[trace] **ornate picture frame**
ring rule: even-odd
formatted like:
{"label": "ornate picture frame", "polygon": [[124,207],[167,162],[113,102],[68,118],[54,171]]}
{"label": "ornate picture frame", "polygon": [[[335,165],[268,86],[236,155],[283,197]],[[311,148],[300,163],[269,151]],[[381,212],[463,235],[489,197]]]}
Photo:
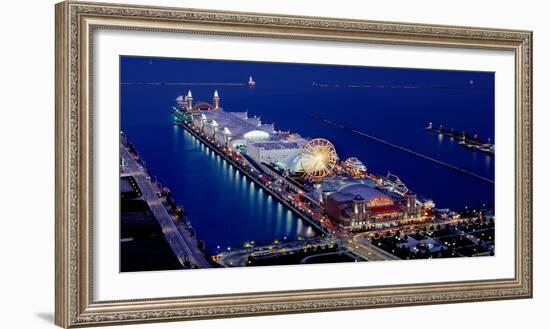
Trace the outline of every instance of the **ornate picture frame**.
{"label": "ornate picture frame", "polygon": [[[140,6],[65,1],[56,5],[56,70],[55,189],[56,197],[55,258],[55,323],[63,327],[200,319],[356,309],[525,298],[531,298],[533,289],[532,266],[532,32],[527,31],[322,18]],[[513,279],[501,279],[406,284],[370,287],[353,287],[292,291],[242,293],[195,297],[158,298],[137,300],[93,301],[93,252],[91,231],[93,227],[93,152],[92,143],[93,117],[91,55],[93,44],[92,34],[98,29],[118,29],[136,31],[177,32],[232,36],[250,36],[268,38],[424,46],[452,48],[509,50],[515,53],[515,270]]]}

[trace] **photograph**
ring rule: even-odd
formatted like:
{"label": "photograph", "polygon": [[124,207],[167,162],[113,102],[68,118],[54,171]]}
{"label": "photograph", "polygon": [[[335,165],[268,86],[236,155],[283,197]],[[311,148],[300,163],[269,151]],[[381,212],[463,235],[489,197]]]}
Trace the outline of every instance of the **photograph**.
{"label": "photograph", "polygon": [[441,258],[492,257],[498,253],[495,245],[495,72],[415,68],[248,61],[119,55],[120,129],[120,272],[128,272],[324,264],[329,263],[421,260],[435,263]]}
{"label": "photograph", "polygon": [[[474,323],[488,323],[496,319],[481,301],[507,300],[493,307],[499,315],[513,299],[533,299],[534,251],[535,236],[548,230],[534,230],[533,128],[539,121],[533,118],[533,38],[535,23],[529,19],[519,20],[515,9],[507,14],[514,22],[491,14],[495,7],[463,6],[449,10],[377,4],[345,6],[315,3],[301,8],[295,2],[240,6],[199,3],[196,7],[172,3],[98,3],[68,0],[55,4],[54,62],[55,84],[51,87],[55,101],[54,151],[31,144],[26,153],[18,146],[17,164],[36,163],[18,158],[44,152],[55,159],[51,173],[56,192],[45,191],[55,202],[54,238],[49,249],[55,265],[53,323],[64,328],[92,326],[173,322],[271,316],[290,314],[323,324],[343,322],[323,320],[323,312],[367,310],[381,319],[373,325],[386,325],[388,308],[406,310],[413,306],[440,304],[445,311],[433,318],[432,307],[418,307],[394,319],[411,324],[425,323],[426,318],[449,324],[446,314],[467,312]],[[53,135],[34,131],[46,121],[30,117],[21,131],[32,137]],[[31,202],[16,190],[7,190],[22,201]],[[29,247],[30,259],[36,259],[36,247]],[[538,309],[527,307],[530,319]],[[270,320],[267,326],[284,327]],[[264,319],[252,324],[266,326]]]}

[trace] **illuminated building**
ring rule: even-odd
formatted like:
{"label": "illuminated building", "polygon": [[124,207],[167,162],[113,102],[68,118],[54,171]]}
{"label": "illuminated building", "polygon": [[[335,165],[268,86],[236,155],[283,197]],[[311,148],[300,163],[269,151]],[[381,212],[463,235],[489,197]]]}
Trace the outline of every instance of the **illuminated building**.
{"label": "illuminated building", "polygon": [[345,229],[366,228],[370,227],[379,228],[399,225],[404,213],[404,208],[392,198],[384,193],[370,186],[363,184],[355,184],[343,188],[339,191],[331,193],[326,197],[325,206],[326,213],[332,218],[337,221],[340,226]]}
{"label": "illuminated building", "polygon": [[252,76],[250,76],[248,82],[247,81],[248,86],[252,87],[255,86],[256,82],[253,80]]}
{"label": "illuminated building", "polygon": [[[280,135],[275,130],[274,124],[264,124],[258,116],[249,117],[247,112],[224,112],[220,106],[220,99],[218,91],[214,91],[213,100],[213,105],[209,107],[199,108],[196,105],[192,117],[193,125],[204,133],[206,137],[214,140],[219,144],[233,149],[237,149],[259,163],[271,163],[279,161],[287,157],[300,152],[303,145],[308,141],[294,134]],[[186,98],[186,102],[189,100],[190,91]]]}
{"label": "illuminated building", "polygon": [[254,160],[259,163],[267,163],[269,164],[274,163],[286,158],[291,155],[295,154],[301,150],[303,143],[291,142],[280,140],[276,141],[254,142],[247,144],[247,154]]}
{"label": "illuminated building", "polygon": [[[218,144],[232,148],[241,148],[246,149],[247,146],[260,142],[269,142],[278,143],[286,141],[276,134],[274,124],[268,124],[262,123],[261,119],[257,116],[249,117],[247,112],[225,112],[220,105],[220,99],[218,91],[214,91],[212,106],[204,102],[205,106],[201,107],[195,106],[192,116],[193,125],[200,130],[209,138],[215,140]],[[190,91],[185,100],[189,100]]]}

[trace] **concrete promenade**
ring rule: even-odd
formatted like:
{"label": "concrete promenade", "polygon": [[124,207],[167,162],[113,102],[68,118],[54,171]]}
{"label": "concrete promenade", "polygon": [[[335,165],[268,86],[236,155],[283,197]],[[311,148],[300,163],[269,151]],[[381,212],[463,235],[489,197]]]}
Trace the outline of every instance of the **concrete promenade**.
{"label": "concrete promenade", "polygon": [[158,190],[153,185],[150,181],[145,168],[144,169],[122,143],[120,146],[120,154],[123,159],[125,164],[122,174],[133,176],[142,192],[141,199],[147,202],[151,211],[161,227],[166,239],[174,253],[183,266],[186,260],[192,264],[202,268],[207,268],[212,267],[204,255],[198,248],[196,239],[186,230],[179,229],[171,216],[157,194]]}

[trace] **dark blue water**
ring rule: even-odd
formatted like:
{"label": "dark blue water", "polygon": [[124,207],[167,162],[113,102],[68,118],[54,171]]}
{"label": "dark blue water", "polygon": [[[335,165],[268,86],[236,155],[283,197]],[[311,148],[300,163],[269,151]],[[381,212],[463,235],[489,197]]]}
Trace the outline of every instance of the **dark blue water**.
{"label": "dark blue water", "polygon": [[[258,82],[255,88],[240,87],[121,85],[121,127],[135,144],[153,174],[173,191],[176,201],[186,208],[199,237],[205,240],[209,247],[235,245],[251,240],[295,239],[298,234],[313,234],[311,229],[226,164],[184,131],[173,126],[169,109],[176,97],[192,89],[195,101],[210,101],[214,88],[218,89],[223,107],[228,111],[248,111],[252,115],[260,115],[265,123],[275,122],[278,129],[295,131],[306,137],[325,137],[333,142],[341,159],[356,155],[366,164],[371,172],[385,174],[388,170],[397,175],[418,195],[433,199],[438,207],[461,208],[465,206],[476,207],[494,204],[494,185],[317,121],[308,116],[309,111],[325,117],[494,180],[494,157],[465,149],[452,140],[423,130],[428,122],[478,134],[481,138],[494,140],[494,73],[307,65],[121,57],[121,82],[245,82],[250,74]],[[385,88],[312,87],[312,81],[332,85],[377,85]]]}
{"label": "dark blue water", "polygon": [[[222,248],[240,246],[246,241],[264,244],[270,243],[275,239],[294,239],[298,236],[315,236],[313,229],[261,189],[257,188],[250,180],[182,128],[170,124],[170,118],[167,116],[167,125],[132,126],[126,130],[145,161],[151,173],[163,184],[170,188],[177,203],[184,206],[199,238],[205,240],[209,250],[216,250],[218,245]],[[147,130],[146,134],[137,132]]]}

